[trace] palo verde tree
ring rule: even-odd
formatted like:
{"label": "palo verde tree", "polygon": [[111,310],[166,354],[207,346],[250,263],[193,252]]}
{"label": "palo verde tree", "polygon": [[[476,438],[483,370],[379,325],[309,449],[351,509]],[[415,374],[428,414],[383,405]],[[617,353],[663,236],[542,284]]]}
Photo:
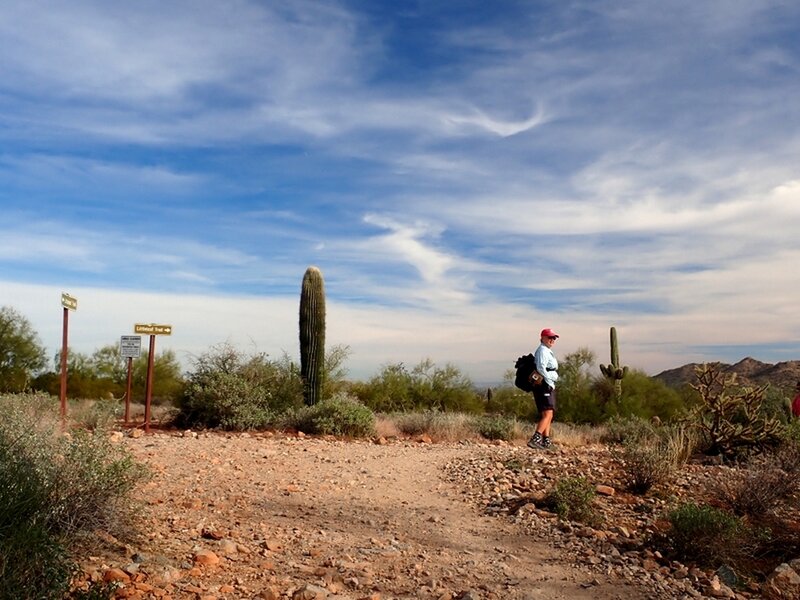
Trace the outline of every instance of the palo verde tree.
{"label": "palo verde tree", "polygon": [[326,314],[324,282],[321,271],[317,267],[311,266],[305,272],[302,283],[299,316],[299,327],[301,370],[304,390],[304,401],[306,405],[312,406],[321,400],[323,382],[325,370],[325,320]]}
{"label": "palo verde tree", "polygon": [[17,392],[24,391],[33,377],[47,365],[46,353],[29,321],[10,306],[5,306],[0,309],[0,392]]}

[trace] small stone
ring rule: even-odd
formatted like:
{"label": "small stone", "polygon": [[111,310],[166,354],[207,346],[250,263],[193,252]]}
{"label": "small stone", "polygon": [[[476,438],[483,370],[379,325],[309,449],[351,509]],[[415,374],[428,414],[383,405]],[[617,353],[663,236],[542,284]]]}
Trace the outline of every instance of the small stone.
{"label": "small stone", "polygon": [[103,580],[105,582],[121,582],[125,583],[130,581],[130,576],[122,570],[118,568],[113,568],[108,570],[104,573]]}
{"label": "small stone", "polygon": [[220,560],[218,556],[213,552],[209,550],[201,550],[194,554],[194,562],[201,565],[210,566],[214,566],[219,564]]}
{"label": "small stone", "polygon": [[598,484],[595,488],[596,493],[600,495],[607,496],[614,496],[616,492],[614,488],[610,486],[606,485]]}

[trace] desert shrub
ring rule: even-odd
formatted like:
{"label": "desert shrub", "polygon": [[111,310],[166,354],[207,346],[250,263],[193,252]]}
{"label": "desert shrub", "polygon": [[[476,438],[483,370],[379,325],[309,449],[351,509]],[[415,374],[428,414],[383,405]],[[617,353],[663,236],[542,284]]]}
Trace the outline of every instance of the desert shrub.
{"label": "desert shrub", "polygon": [[650,438],[624,444],[622,454],[622,460],[624,464],[630,490],[635,493],[642,494],[650,490],[653,486],[661,484],[668,480],[675,473],[675,466],[670,457],[663,453],[657,438]]}
{"label": "desert shrub", "polygon": [[350,392],[366,405],[376,412],[388,413],[401,411],[430,410],[473,413],[482,413],[484,408],[482,400],[475,390],[471,380],[456,367],[450,364],[438,368],[431,360],[425,359],[409,371],[402,363],[387,365],[379,373],[367,382],[353,385]]}
{"label": "desert shrub", "polygon": [[592,525],[597,524],[600,518],[593,504],[596,494],[594,487],[585,477],[565,477],[557,481],[545,500],[545,504],[553,510],[561,519],[576,521]]}
{"label": "desert shrub", "polygon": [[515,420],[496,415],[487,415],[476,417],[473,421],[474,427],[482,437],[491,440],[510,440],[514,438],[515,432]]}
{"label": "desert shrub", "polygon": [[394,413],[390,416],[399,432],[408,436],[413,436],[425,434],[434,440],[446,440],[453,441],[474,438],[477,434],[472,417],[463,413],[443,412],[428,410],[423,412]]}
{"label": "desert shrub", "polygon": [[75,431],[69,434],[61,434],[55,399],[41,396],[1,396],[0,402],[0,493],[0,598],[63,598],[76,567],[70,560],[70,548],[89,539],[92,533],[101,529],[122,537],[129,534],[135,507],[131,495],[133,488],[147,473],[121,448],[110,443],[106,432]]}
{"label": "desert shrub", "polygon": [[598,377],[593,384],[593,392],[595,396],[595,402],[601,402],[604,418],[608,419],[614,416],[629,417],[638,417],[644,419],[649,419],[656,417],[665,422],[671,421],[680,415],[685,406],[679,393],[662,382],[637,369],[630,369],[624,379],[621,396],[617,398],[613,382],[604,377]]}
{"label": "desert shrub", "polygon": [[640,419],[615,420],[610,434],[607,430],[606,435],[616,440],[621,440],[621,450],[616,451],[617,458],[624,465],[629,487],[634,493],[642,494],[647,492],[653,487],[667,482],[688,460],[694,450],[696,444],[692,429],[681,424],[655,427]]}
{"label": "desert shrub", "polygon": [[634,443],[644,438],[649,438],[655,436],[655,429],[651,422],[640,417],[634,416],[625,416],[615,415],[608,419],[603,428],[602,441],[606,443],[621,444],[630,443]]}
{"label": "desert shrub", "polygon": [[[601,442],[603,429],[587,424],[574,424],[558,422],[552,423],[552,435],[553,439],[558,441],[558,444],[567,447],[580,447]],[[527,436],[522,433],[522,437],[529,437],[532,433],[533,427],[531,431]]]}
{"label": "desert shrub", "polygon": [[709,491],[725,506],[737,515],[753,517],[760,517],[784,505],[800,489],[800,483],[796,478],[789,476],[786,472],[772,464],[762,464],[760,466],[732,473],[724,479],[720,479],[715,482]]}
{"label": "desert shrub", "polygon": [[355,400],[341,396],[325,400],[312,406],[304,407],[298,410],[291,415],[286,423],[305,433],[313,434],[342,436],[358,438],[374,435],[375,431],[375,417],[373,412],[367,407]]}
{"label": "desert shrub", "polygon": [[413,436],[428,433],[432,430],[434,421],[440,417],[440,413],[432,411],[422,411],[420,412],[406,412],[392,413],[387,415],[401,434],[408,436]]}
{"label": "desert shrub", "polygon": [[782,437],[784,427],[778,418],[768,415],[764,407],[766,387],[753,388],[736,386],[736,373],[724,374],[717,366],[705,364],[696,369],[697,384],[692,385],[699,395],[699,402],[693,409],[691,417],[702,438],[707,453],[732,457],[741,449],[761,449],[777,443]]}
{"label": "desert shrub", "polygon": [[514,387],[510,381],[505,381],[503,385],[496,388],[492,389],[491,397],[487,400],[485,408],[486,412],[490,414],[497,414],[521,420],[532,421],[536,421],[536,408],[531,394]]}
{"label": "desert shrub", "polygon": [[669,528],[666,536],[675,558],[684,562],[691,562],[710,567],[716,567],[723,564],[736,565],[752,553],[758,539],[757,533],[747,527],[743,521],[731,513],[715,507],[688,502],[675,507],[667,513]]}
{"label": "desert shrub", "polygon": [[188,376],[185,394],[181,402],[176,420],[177,426],[201,426],[234,430],[256,429],[269,426],[280,412],[302,405],[302,383],[297,368],[285,355],[281,361],[270,361],[264,353],[248,356],[228,345],[221,345],[213,348],[195,361],[195,369]]}
{"label": "desert shrub", "polygon": [[119,419],[123,414],[124,407],[117,400],[111,399],[102,399],[98,400],[84,400],[70,401],[68,409],[69,420],[76,426],[92,430],[106,430],[113,426],[117,419]]}

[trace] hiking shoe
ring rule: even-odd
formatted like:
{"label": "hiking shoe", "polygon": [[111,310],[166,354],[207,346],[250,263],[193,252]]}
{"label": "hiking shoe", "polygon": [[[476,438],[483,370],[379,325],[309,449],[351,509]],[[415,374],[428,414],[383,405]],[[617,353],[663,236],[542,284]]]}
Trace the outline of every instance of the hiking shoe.
{"label": "hiking shoe", "polygon": [[534,449],[539,449],[543,448],[543,437],[540,432],[536,432],[527,442],[527,446]]}
{"label": "hiking shoe", "polygon": [[545,449],[550,450],[555,450],[556,446],[553,445],[550,437],[549,436],[547,437],[543,437],[540,446]]}

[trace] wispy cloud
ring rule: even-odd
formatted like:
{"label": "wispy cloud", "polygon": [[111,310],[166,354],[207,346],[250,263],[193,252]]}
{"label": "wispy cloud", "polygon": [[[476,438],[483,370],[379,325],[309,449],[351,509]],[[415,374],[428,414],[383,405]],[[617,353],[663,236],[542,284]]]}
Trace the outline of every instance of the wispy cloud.
{"label": "wispy cloud", "polygon": [[[504,2],[466,12],[441,3],[367,5],[296,0],[279,6],[250,1],[111,4],[87,0],[31,4],[12,0],[0,14],[0,269],[5,301],[39,305],[27,296],[60,284],[78,288],[88,302],[133,293],[144,307],[192,306],[174,318],[192,342],[170,341],[192,353],[213,338],[248,338],[261,296],[275,315],[256,336],[262,344],[274,334],[292,344],[293,298],[306,265],[322,266],[331,298],[333,337],[352,344],[359,356],[410,361],[413,354],[455,359],[482,373],[503,368],[501,354],[532,341],[535,322],[561,328],[564,351],[582,345],[604,347],[610,321],[620,328],[633,363],[653,368],[684,362],[700,346],[733,348],[750,339],[768,349],[800,336],[792,308],[800,283],[793,270],[800,206],[798,174],[800,111],[789,101],[800,93],[797,35],[800,7],[783,2],[593,3],[577,0],[546,4]],[[214,305],[209,336],[196,331],[208,322],[203,300]]]}

